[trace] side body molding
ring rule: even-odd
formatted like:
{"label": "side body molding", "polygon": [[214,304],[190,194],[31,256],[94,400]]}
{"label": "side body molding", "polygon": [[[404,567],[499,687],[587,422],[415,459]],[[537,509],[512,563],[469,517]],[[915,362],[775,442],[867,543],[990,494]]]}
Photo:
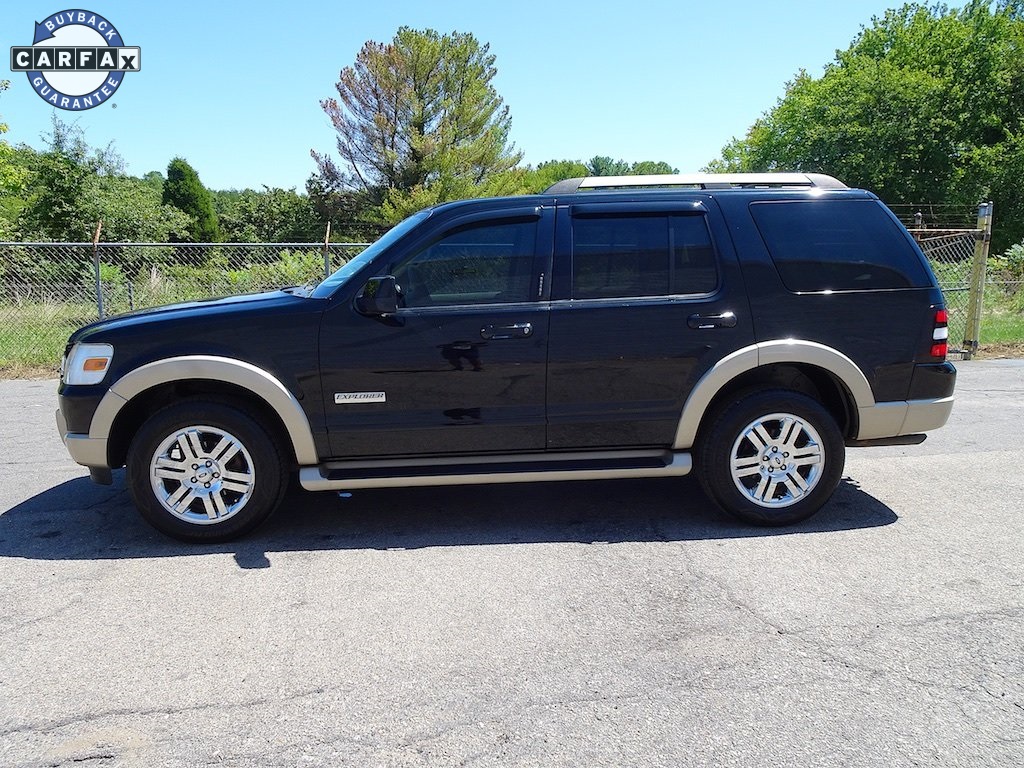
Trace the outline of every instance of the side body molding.
{"label": "side body molding", "polygon": [[308,419],[296,397],[276,378],[263,369],[246,362],[234,359],[207,355],[189,355],[156,361],[137,368],[116,381],[101,400],[90,425],[89,438],[106,441],[118,413],[135,396],[155,386],[170,382],[192,379],[214,380],[231,383],[251,392],[267,403],[280,417],[288,433],[299,465],[315,465],[319,461]]}
{"label": "side body molding", "polygon": [[874,408],[875,401],[869,384],[857,365],[841,352],[820,343],[800,340],[787,339],[758,343],[738,350],[720,360],[698,381],[685,403],[673,444],[673,450],[686,450],[693,446],[701,420],[714,397],[734,378],[757,367],[779,363],[804,363],[827,370],[839,378],[854,398],[856,408],[861,413]]}

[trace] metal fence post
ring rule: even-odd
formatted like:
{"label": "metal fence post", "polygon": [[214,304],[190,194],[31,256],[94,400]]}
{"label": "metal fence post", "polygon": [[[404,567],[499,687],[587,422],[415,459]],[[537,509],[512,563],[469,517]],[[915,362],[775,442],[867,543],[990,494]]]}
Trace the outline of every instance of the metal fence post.
{"label": "metal fence post", "polygon": [[989,252],[993,219],[993,202],[979,204],[978,213],[977,228],[971,275],[967,324],[963,346],[963,359],[968,360],[977,352],[980,336],[987,260]]}
{"label": "metal fence post", "polygon": [[324,279],[327,279],[331,273],[331,262],[329,248],[331,225],[329,220],[326,225],[326,230],[323,249],[324,271]]}
{"label": "metal fence post", "polygon": [[102,220],[98,220],[92,241],[93,255],[93,260],[98,319],[102,320],[105,316],[103,301],[99,253],[98,244],[102,227]]}

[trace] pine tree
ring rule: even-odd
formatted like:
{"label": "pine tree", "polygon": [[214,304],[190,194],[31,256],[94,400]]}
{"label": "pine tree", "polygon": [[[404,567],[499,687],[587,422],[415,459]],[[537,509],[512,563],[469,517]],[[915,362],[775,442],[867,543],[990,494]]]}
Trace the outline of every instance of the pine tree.
{"label": "pine tree", "polygon": [[163,189],[162,204],[172,205],[190,216],[193,222],[188,231],[192,242],[218,242],[220,238],[220,231],[210,192],[204,187],[197,173],[187,161],[177,156],[169,163]]}
{"label": "pine tree", "polygon": [[366,42],[353,65],[342,69],[337,85],[338,99],[326,99],[320,103],[338,133],[337,146],[342,162],[338,165],[331,157],[313,152],[322,180],[333,189],[361,192],[389,219],[401,218],[408,209],[488,192],[491,180],[515,167],[521,158],[509,140],[510,123],[509,110],[490,82],[496,74],[494,55],[470,33],[442,34],[430,29],[423,31],[402,27],[390,43]]}

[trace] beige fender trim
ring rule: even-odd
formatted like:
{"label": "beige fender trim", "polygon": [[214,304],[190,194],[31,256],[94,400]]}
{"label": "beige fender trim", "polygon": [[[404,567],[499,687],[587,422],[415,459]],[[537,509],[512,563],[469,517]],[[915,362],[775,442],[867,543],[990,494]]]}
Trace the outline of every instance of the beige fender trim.
{"label": "beige fender trim", "polygon": [[90,425],[89,439],[106,442],[116,417],[123,407],[137,395],[160,384],[191,379],[215,380],[234,384],[258,396],[278,414],[287,430],[299,465],[314,465],[319,462],[309,422],[298,400],[277,378],[258,367],[246,362],[229,358],[203,355],[190,355],[151,362],[130,372],[113,384],[99,404]]}
{"label": "beige fender trim", "polygon": [[858,411],[863,414],[866,409],[874,409],[875,401],[868,382],[856,364],[838,350],[816,342],[787,339],[759,343],[737,350],[716,363],[698,382],[691,392],[684,406],[673,444],[673,450],[686,450],[693,446],[701,420],[714,397],[731,381],[741,374],[760,366],[782,363],[804,363],[827,370],[839,378],[853,396]]}

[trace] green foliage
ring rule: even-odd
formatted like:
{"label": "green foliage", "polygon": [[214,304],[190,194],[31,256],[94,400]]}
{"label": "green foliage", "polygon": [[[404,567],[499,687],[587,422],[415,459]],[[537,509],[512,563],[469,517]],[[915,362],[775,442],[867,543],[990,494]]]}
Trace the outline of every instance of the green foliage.
{"label": "green foliage", "polygon": [[541,193],[555,183],[565,179],[591,176],[590,168],[579,161],[567,160],[551,160],[539,164],[534,168],[526,172],[525,192],[532,193]]}
{"label": "green foliage", "polygon": [[636,175],[671,174],[679,173],[678,169],[663,161],[641,161],[630,164],[623,160],[614,160],[609,156],[595,156],[586,162],[587,173],[582,175],[593,176],[613,176]]}
{"label": "green foliage", "polygon": [[328,180],[318,173],[314,173],[306,180],[306,191],[309,202],[322,224],[331,223],[331,239],[335,241],[363,242],[376,240],[388,228],[380,221],[379,212],[367,192],[342,188]]}
{"label": "green foliage", "polygon": [[510,113],[491,83],[497,72],[488,44],[480,44],[472,34],[455,32],[444,35],[430,29],[421,31],[402,26],[390,43],[366,42],[353,65],[342,69],[336,88],[339,96],[320,102],[338,134],[337,145],[341,166],[328,156],[313,152],[322,182],[330,189],[363,191],[385,221],[394,221],[416,206],[481,195],[489,177],[512,170],[521,158],[509,141]]}
{"label": "green foliage", "polygon": [[219,242],[220,232],[217,218],[210,193],[203,185],[197,173],[185,159],[176,156],[168,165],[167,176],[163,185],[162,204],[173,206],[191,217],[192,221],[187,234],[187,241],[196,242]]}
{"label": "green foliage", "polygon": [[[10,88],[10,80],[0,80],[0,94],[1,94]],[[0,119],[0,134],[6,133],[9,129],[7,124]]]}
{"label": "green foliage", "polygon": [[264,187],[262,191],[248,189],[241,191],[232,190],[212,193],[224,242],[315,242],[323,239],[325,231],[325,221],[321,220],[309,197],[298,193],[294,190]]}
{"label": "green foliage", "polygon": [[673,167],[665,161],[641,161],[632,164],[630,171],[630,175],[648,175],[679,174],[679,169]]}
{"label": "green foliage", "polygon": [[101,149],[90,148],[79,129],[55,120],[47,151],[38,152],[24,145],[11,149],[11,165],[5,178],[15,180],[6,186],[9,193],[0,199],[0,237],[64,241],[91,241],[97,221],[103,220],[103,241],[165,241],[170,237],[185,238],[192,223],[188,216],[176,208],[161,204],[162,176],[156,172],[143,179],[123,175],[123,162],[111,146]]}
{"label": "green foliage", "polygon": [[66,240],[83,240],[91,236],[95,220],[90,221],[85,209],[85,186],[89,177],[105,170],[111,170],[100,155],[87,145],[80,129],[63,123],[54,116],[51,136],[47,137],[48,150],[44,152],[24,151],[20,158],[27,173],[23,202],[20,207],[17,229],[25,236],[35,239]]}
{"label": "green foliage", "polygon": [[1024,237],[1024,199],[1018,183],[1024,168],[1024,5],[1017,0],[1004,0],[994,6],[986,0],[972,0],[959,10],[940,5],[908,4],[871,21],[845,51],[841,51],[819,79],[799,71],[776,106],[755,123],[744,138],[730,142],[707,168],[713,171],[755,171],[798,170],[833,174],[851,185],[872,189],[886,202],[943,203],[970,207],[985,199],[994,199],[997,219],[996,244],[1003,247]]}
{"label": "green foliage", "polygon": [[110,294],[108,303],[112,311],[126,311],[130,306],[136,308],[247,292],[268,290],[291,285],[305,285],[321,281],[324,276],[323,255],[317,251],[282,250],[276,261],[248,263],[230,266],[226,257],[214,250],[201,265],[170,262],[154,264],[132,276],[118,267],[101,263],[101,273],[105,288]]}
{"label": "green foliage", "polygon": [[589,171],[587,175],[592,176],[619,176],[629,174],[629,164],[622,160],[614,160],[609,156],[596,156],[587,161],[586,165]]}
{"label": "green foliage", "polygon": [[162,195],[160,188],[143,179],[126,176],[104,176],[92,175],[87,178],[83,186],[84,202],[82,213],[89,222],[103,220],[102,240],[106,242],[162,242],[187,240],[190,235],[193,220],[179,208],[161,203]]}
{"label": "green foliage", "polygon": [[[16,150],[7,141],[0,140],[0,240],[12,236],[15,230],[15,223],[22,206],[15,202],[24,196],[29,176],[28,169],[18,162]],[[0,95],[10,87],[10,80],[0,80]],[[7,124],[0,120],[0,136],[8,131]]]}
{"label": "green foliage", "polygon": [[674,174],[680,171],[663,161],[642,161],[629,164],[622,160],[614,160],[606,156],[597,156],[584,163],[574,160],[553,160],[540,163],[535,168],[515,169],[518,174],[515,178],[514,190],[505,194],[533,194],[543,192],[554,183],[566,179],[593,176],[626,175]]}
{"label": "green foliage", "polygon": [[497,197],[519,195],[530,191],[526,186],[527,170],[516,168],[493,174],[477,186],[456,188],[440,186],[418,185],[408,190],[390,189],[380,207],[380,216],[382,221],[392,223],[399,221],[424,208],[453,200],[480,197]]}
{"label": "green foliage", "polygon": [[987,266],[987,270],[990,277],[994,276],[1003,281],[1018,282],[1024,283],[1024,241],[1013,245],[1005,253],[990,257]]}
{"label": "green foliage", "polygon": [[299,251],[285,250],[280,253],[277,262],[254,264],[249,269],[229,272],[227,276],[230,285],[239,290],[262,290],[293,285],[306,285],[318,283],[324,278],[324,259],[321,253],[314,251]]}

